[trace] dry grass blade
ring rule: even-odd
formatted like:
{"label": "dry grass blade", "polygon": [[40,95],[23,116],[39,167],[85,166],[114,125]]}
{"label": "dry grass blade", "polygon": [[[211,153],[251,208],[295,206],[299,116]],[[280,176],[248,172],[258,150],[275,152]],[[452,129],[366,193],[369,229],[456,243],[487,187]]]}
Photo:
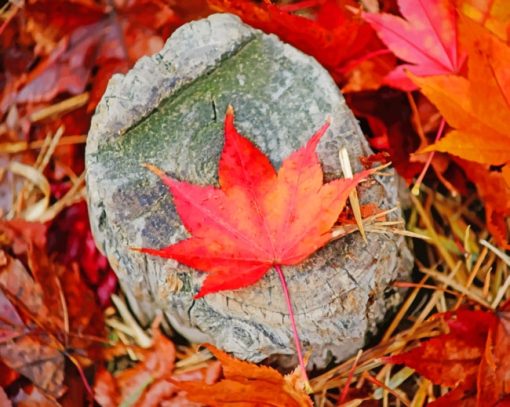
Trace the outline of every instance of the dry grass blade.
{"label": "dry grass blade", "polygon": [[[111,299],[118,311],[122,319],[129,329],[124,332],[130,332],[130,333],[136,341],[137,345],[143,348],[149,348],[152,344],[152,340],[139,325],[132,315],[127,306],[121,298],[114,294],[111,297]],[[111,320],[109,323],[111,327]]]}
{"label": "dry grass blade", "polygon": [[[46,141],[42,140],[36,140],[31,142],[23,141],[17,141],[0,143],[0,153],[11,154],[16,154],[28,150],[35,149],[39,149],[43,147]],[[86,135],[73,135],[69,136],[65,136],[61,138],[56,147],[78,144],[82,144],[86,142]]]}
{"label": "dry grass blade", "polygon": [[441,244],[439,237],[434,227],[434,224],[421,203],[415,196],[411,194],[410,196],[414,206],[420,215],[427,229],[430,234],[430,238],[438,250],[450,269],[455,269],[455,262],[451,256],[444,248]]}
{"label": "dry grass blade", "polygon": [[42,173],[50,162],[56,149],[62,145],[68,145],[85,142],[85,136],[76,136],[62,137],[65,129],[61,125],[53,136],[48,135],[44,140],[37,140],[33,142],[17,142],[0,144],[0,152],[15,153],[31,148],[37,148],[41,150],[33,164],[25,164],[12,160],[6,168],[14,174],[21,176],[25,179],[21,187],[14,194],[14,203],[6,217],[7,219],[22,218],[29,221],[47,222],[55,218],[64,208],[81,201],[85,198],[85,173],[77,176],[63,165],[64,172],[69,176],[72,185],[62,198],[50,206],[50,199],[51,193],[49,180]]}
{"label": "dry grass blade", "polygon": [[[8,170],[15,174],[22,176],[32,185],[37,187],[44,196],[33,203],[32,203],[24,210],[25,202],[29,200],[29,197],[23,193],[25,189],[22,189],[18,196],[17,203],[7,215],[7,219],[12,219],[16,217],[20,217],[26,220],[35,221],[45,212],[48,207],[50,200],[50,185],[48,181],[41,171],[34,167],[14,161],[11,161],[8,166]],[[31,187],[29,191],[33,191]]]}
{"label": "dry grass blade", "polygon": [[481,242],[479,243],[486,247],[494,253],[502,260],[504,261],[506,265],[510,267],[510,256],[507,255],[496,247],[487,241],[483,239],[479,241]]}
{"label": "dry grass blade", "polygon": [[438,281],[444,284],[453,288],[461,293],[465,295],[473,301],[476,302],[485,307],[490,307],[490,304],[479,294],[468,289],[464,286],[456,281],[451,277],[438,272],[434,270],[424,268],[420,270],[425,274],[426,274],[434,278]]}
{"label": "dry grass blade", "polygon": [[[403,382],[413,375],[414,370],[407,367],[404,367],[395,374],[389,378],[386,384],[387,388],[394,390],[398,388]],[[379,400],[383,398],[384,388],[377,388],[372,398],[375,400]]]}
{"label": "dry grass blade", "polygon": [[57,116],[71,111],[83,106],[88,102],[89,98],[89,92],[84,92],[84,93],[74,96],[60,102],[44,108],[37,111],[31,114],[29,118],[32,123]]}
{"label": "dry grass blade", "polygon": [[424,277],[420,282],[414,289],[401,306],[399,310],[393,319],[390,325],[386,331],[381,341],[383,343],[388,341],[391,337],[398,326],[402,320],[404,316],[408,311],[415,300],[419,292],[422,287],[421,286],[425,281],[427,277]]}
{"label": "dry grass blade", "polygon": [[[410,329],[404,330],[391,337],[387,342],[378,344],[371,348],[364,351],[364,353],[360,356],[358,364],[354,372],[356,376],[366,371],[370,371],[383,365],[381,358],[390,354],[400,351],[414,341],[421,338],[435,336],[440,332],[442,325],[439,320],[431,320],[414,326]],[[317,393],[321,391],[341,387],[346,381],[355,358],[353,357],[323,374],[312,379],[311,382],[313,388]]]}
{"label": "dry grass blade", "polygon": [[[389,210],[383,211],[365,218],[360,221],[364,231],[373,233],[392,234],[397,234],[413,238],[428,240],[431,238],[422,234],[403,229],[404,224],[403,221],[379,221],[379,219],[398,210],[398,208],[396,207]],[[346,224],[344,225],[338,225],[332,228],[332,240],[335,240],[360,230],[358,224]],[[394,226],[399,226],[399,224],[402,228],[397,228]]]}
{"label": "dry grass blade", "polygon": [[42,171],[46,168],[55,150],[58,145],[60,140],[64,133],[64,127],[60,126],[52,137],[50,137],[48,145],[46,149],[42,148],[40,153],[35,164],[35,167]]}
{"label": "dry grass blade", "polygon": [[[349,193],[349,200],[358,229],[365,243],[367,243],[367,240],[364,228],[358,196],[356,188]],[[353,174],[348,154],[346,148],[341,148],[339,152],[339,158],[342,170],[345,178],[349,179],[353,179]]]}
{"label": "dry grass blade", "polygon": [[60,199],[42,213],[37,220],[41,222],[46,222],[53,219],[65,208],[78,202],[82,201],[85,197],[85,171],[74,181],[72,186],[66,194]]}

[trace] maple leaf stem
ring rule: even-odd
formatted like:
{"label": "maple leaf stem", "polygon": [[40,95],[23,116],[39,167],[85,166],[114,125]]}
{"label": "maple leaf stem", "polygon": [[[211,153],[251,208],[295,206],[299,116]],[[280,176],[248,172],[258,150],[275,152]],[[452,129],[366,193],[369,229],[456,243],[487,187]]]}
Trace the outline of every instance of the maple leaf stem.
{"label": "maple leaf stem", "polygon": [[84,386],[86,391],[91,398],[92,399],[94,399],[94,392],[91,388],[86,377],[84,372],[78,360],[67,352],[65,352],[65,354],[75,367],[77,370]]}
{"label": "maple leaf stem", "polygon": [[285,277],[280,265],[276,264],[274,268],[279,276],[287,305],[293,333],[296,348],[299,362],[302,372],[302,376],[305,383],[305,390],[310,393],[312,392],[311,386],[310,386],[306,370],[306,366],[304,360],[302,352],[301,343],[298,332],[295,320],[292,304]]}
{"label": "maple leaf stem", "polygon": [[[412,189],[412,195],[418,196],[420,191],[420,187],[426,173],[431,164],[433,158],[436,152],[430,152],[426,163],[415,184]],[[433,142],[437,142],[441,137],[445,127],[446,122],[444,118],[442,118],[435,138]]]}

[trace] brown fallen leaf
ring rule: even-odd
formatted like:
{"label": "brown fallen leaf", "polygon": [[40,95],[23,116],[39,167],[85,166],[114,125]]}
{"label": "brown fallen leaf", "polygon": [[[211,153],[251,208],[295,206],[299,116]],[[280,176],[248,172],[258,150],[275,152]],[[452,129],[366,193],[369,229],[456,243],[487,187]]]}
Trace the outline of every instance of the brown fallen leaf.
{"label": "brown fallen leaf", "polygon": [[61,405],[53,398],[46,394],[35,386],[25,386],[25,388],[20,389],[18,393],[13,397],[12,401],[14,406],[21,407],[61,407]]}
{"label": "brown fallen leaf", "polygon": [[[40,224],[19,221],[9,222],[1,221],[0,226],[0,248],[3,254],[3,261],[0,267],[0,307],[2,314],[0,321],[0,359],[5,365],[27,378],[42,391],[53,398],[61,397],[65,391],[64,378],[65,358],[69,358],[79,371],[101,355],[100,344],[96,338],[102,336],[103,330],[102,313],[97,304],[94,295],[81,279],[78,269],[67,269],[51,261],[45,251],[45,227]],[[84,387],[88,386],[83,376]]]}
{"label": "brown fallen leaf", "polygon": [[103,407],[115,407],[128,404],[134,407],[164,406],[166,405],[177,406],[181,405],[190,407],[203,405],[192,402],[185,396],[183,390],[173,382],[194,380],[199,386],[204,386],[217,380],[219,375],[219,364],[212,362],[207,367],[196,369],[182,373],[175,373],[175,366],[176,352],[174,344],[162,334],[158,327],[159,322],[157,319],[153,324],[153,345],[147,349],[137,349],[136,354],[142,360],[137,364],[114,375],[105,369],[100,370],[96,376],[94,388],[95,400]]}
{"label": "brown fallen leaf", "polygon": [[4,388],[0,387],[0,405],[6,407],[10,407],[12,406],[12,402],[8,399],[7,395],[3,389]]}
{"label": "brown fallen leaf", "polygon": [[[0,357],[7,366],[28,378],[35,384],[56,397],[62,396],[64,390],[63,384],[64,376],[64,356],[60,351],[60,347],[56,338],[44,331],[38,323],[53,325],[54,321],[43,301],[43,293],[41,287],[36,284],[20,261],[8,256],[8,262],[2,269],[0,273],[0,303],[4,309],[10,305],[10,311],[0,323],[2,342],[0,346]],[[24,319],[29,321],[24,323]]]}
{"label": "brown fallen leaf", "polygon": [[[94,1],[74,0],[32,0],[20,12],[19,18],[25,20],[24,29],[27,36],[32,36],[35,42],[35,52],[40,58],[36,66],[27,73],[19,72],[9,78],[9,87],[0,98],[0,109],[3,113],[12,103],[47,102],[64,93],[75,95],[83,92],[90,79],[95,76],[92,86],[93,99],[89,103],[89,110],[93,110],[106,87],[106,83],[113,73],[123,72],[141,57],[159,51],[172,31],[184,22],[163,0],[130,0],[113,2],[108,7],[99,5]],[[93,71],[94,66],[98,67],[97,72]]]}
{"label": "brown fallen leaf", "polygon": [[254,364],[236,359],[211,345],[205,345],[221,363],[224,378],[215,384],[206,384],[194,381],[188,382],[174,382],[180,389],[185,390],[189,400],[205,404],[212,407],[217,406],[271,406],[303,407],[312,405],[312,401],[305,391],[300,372],[296,371],[287,376],[283,376],[273,368]]}

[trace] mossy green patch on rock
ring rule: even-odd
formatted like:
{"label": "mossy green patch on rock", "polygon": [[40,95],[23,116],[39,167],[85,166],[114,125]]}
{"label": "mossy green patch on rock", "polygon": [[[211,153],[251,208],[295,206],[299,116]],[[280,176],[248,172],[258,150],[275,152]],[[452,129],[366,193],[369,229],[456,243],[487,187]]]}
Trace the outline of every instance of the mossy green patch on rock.
{"label": "mossy green patch on rock", "polygon": [[[174,175],[195,182],[211,182],[223,142],[223,119],[227,104],[236,107],[236,121],[240,129],[250,135],[254,130],[253,138],[262,150],[268,152],[283,148],[288,152],[297,148],[309,135],[303,129],[302,122],[321,124],[331,112],[331,104],[322,99],[310,99],[310,93],[315,88],[314,75],[310,75],[310,68],[297,70],[291,74],[291,62],[284,58],[274,61],[273,42],[268,37],[258,34],[211,71],[186,85],[160,103],[154,111],[142,118],[113,143],[102,147],[98,153],[98,160],[113,165],[120,176],[127,178],[139,173],[141,163],[150,162],[168,171]],[[276,128],[287,134],[294,134],[284,138],[285,147],[277,145],[283,137],[275,133]],[[278,168],[282,158],[272,154],[273,164]]]}

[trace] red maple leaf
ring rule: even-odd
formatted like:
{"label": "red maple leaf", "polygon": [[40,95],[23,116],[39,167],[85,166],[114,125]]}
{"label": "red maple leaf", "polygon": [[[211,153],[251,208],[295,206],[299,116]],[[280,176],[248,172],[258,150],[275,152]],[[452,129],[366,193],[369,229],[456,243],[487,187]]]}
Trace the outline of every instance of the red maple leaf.
{"label": "red maple leaf", "polygon": [[447,322],[449,332],[425,341],[419,346],[407,352],[387,358],[388,362],[398,364],[402,363],[412,368],[436,384],[452,387],[451,391],[429,405],[436,407],[445,407],[453,405],[464,406],[490,407],[507,405],[510,399],[510,334],[508,319],[510,301],[506,301],[496,312],[461,310],[440,315]]}
{"label": "red maple leaf", "polygon": [[177,212],[191,237],[162,249],[135,249],[144,253],[170,258],[195,269],[209,273],[195,299],[222,290],[238,289],[255,283],[273,266],[278,273],[283,286],[296,341],[296,346],[301,364],[304,369],[299,343],[288,292],[280,265],[296,265],[330,241],[332,228],[344,206],[349,194],[372,170],[366,170],[349,179],[339,179],[323,184],[323,173],[315,149],[329,125],[328,121],[314,134],[307,144],[286,158],[277,173],[269,160],[252,142],[237,132],[234,126],[233,108],[229,106],[225,119],[225,142],[219,164],[219,182],[221,189],[210,186],[198,186],[166,176],[162,171],[151,165],[146,166],[162,178],[172,194]]}
{"label": "red maple leaf", "polygon": [[210,186],[197,186],[168,177],[160,170],[151,165],[146,166],[161,177],[172,193],[176,209],[185,227],[194,236],[162,249],[143,248],[142,252],[172,259],[195,269],[209,273],[195,299],[218,291],[242,288],[255,283],[273,266],[298,264],[329,241],[331,237],[330,230],[343,208],[350,192],[370,171],[357,174],[351,179],[337,179],[323,185],[323,174],[315,149],[321,138],[328,128],[330,123],[324,124],[303,147],[286,159],[277,173],[267,157],[249,140],[238,133],[234,126],[233,108],[228,108],[225,120],[225,142],[219,165],[219,182],[221,189]]}
{"label": "red maple leaf", "polygon": [[[214,10],[236,14],[246,23],[261,30],[278,35],[282,40],[291,44],[302,51],[316,58],[323,66],[327,68],[335,79],[339,80],[351,69],[363,61],[378,56],[384,49],[371,27],[361,18],[359,13],[353,12],[358,6],[357,2],[350,0],[324,0],[301,2],[285,5],[276,5],[268,1],[260,2],[249,0],[208,0],[209,6]],[[311,7],[315,10],[311,14],[312,18],[305,17],[291,12],[301,9]]]}
{"label": "red maple leaf", "polygon": [[450,0],[398,0],[400,10],[405,19],[386,13],[363,13],[364,19],[370,23],[381,39],[396,56],[409,63],[397,66],[386,78],[386,83],[402,90],[412,90],[417,88],[406,75],[407,70],[418,76],[427,76],[454,73],[460,69],[464,58],[458,50],[457,15]]}

